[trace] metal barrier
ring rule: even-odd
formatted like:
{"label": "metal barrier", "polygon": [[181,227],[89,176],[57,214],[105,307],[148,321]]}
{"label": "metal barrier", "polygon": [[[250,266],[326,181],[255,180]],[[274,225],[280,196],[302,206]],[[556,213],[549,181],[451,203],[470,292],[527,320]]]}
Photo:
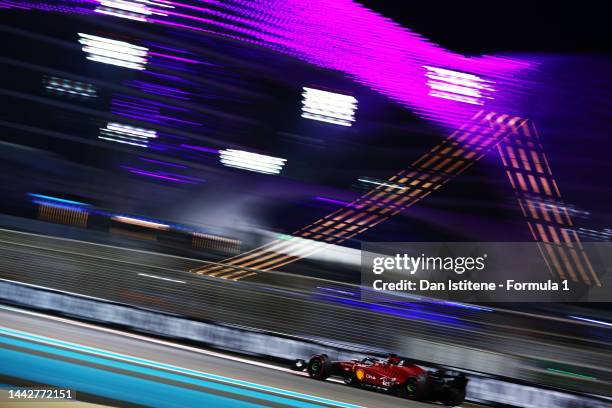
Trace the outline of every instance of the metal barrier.
{"label": "metal barrier", "polygon": [[[424,318],[418,314],[391,307],[382,310],[364,301],[356,302],[344,298],[322,297],[307,291],[292,291],[246,282],[233,282],[184,272],[202,263],[192,260],[119,248],[24,234],[5,234],[0,231],[0,278],[9,281],[102,299],[110,305],[127,305],[155,313],[147,316],[149,324],[160,326],[164,320],[156,315],[179,316],[188,322],[204,322],[226,328],[248,328],[249,332],[280,333],[292,339],[307,339],[321,345],[365,353],[400,352],[408,357],[458,367],[462,369],[565,389],[570,391],[606,395],[612,394],[612,355],[609,341],[600,341],[542,332],[529,336],[516,327],[495,328],[494,324],[486,327],[473,319],[465,321],[431,314]],[[92,310],[103,315],[83,316],[89,319],[136,327],[134,321],[115,322],[107,319],[115,309],[97,307]],[[237,342],[236,351],[255,353],[247,344],[258,344],[254,339],[242,342],[247,336],[235,336],[227,331],[227,341]],[[552,366],[584,374],[580,377],[571,377],[545,370]],[[43,296],[38,300],[31,297],[25,305],[45,309],[45,304],[35,303],[51,298]],[[198,332],[197,326],[188,326],[179,333]],[[72,309],[84,314],[88,309],[85,304]],[[306,355],[293,353],[296,358]]]}
{"label": "metal barrier", "polygon": [[[329,342],[297,338],[261,331],[196,321],[97,299],[84,297],[36,287],[19,283],[0,280],[0,300],[10,303],[102,323],[123,326],[133,330],[174,338],[191,340],[218,348],[247,354],[285,359],[292,358],[308,358],[313,354],[326,353],[333,359],[361,358],[366,354],[377,354],[382,350],[369,350],[357,346],[353,350],[339,347]],[[606,400],[513,382],[499,378],[467,372],[469,380],[466,398],[470,401],[484,403],[495,406],[510,406],[532,408],[604,408],[612,406]]]}

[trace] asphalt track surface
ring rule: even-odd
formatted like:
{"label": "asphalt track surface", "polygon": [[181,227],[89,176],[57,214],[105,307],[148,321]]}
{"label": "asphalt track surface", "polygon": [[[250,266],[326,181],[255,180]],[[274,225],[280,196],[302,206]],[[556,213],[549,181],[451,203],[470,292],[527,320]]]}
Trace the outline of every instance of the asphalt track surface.
{"label": "asphalt track surface", "polygon": [[[508,355],[527,363],[535,361],[554,361],[567,370],[590,376],[578,379],[547,371],[543,365],[531,365],[521,378],[536,383],[608,396],[612,363],[611,329],[598,324],[557,317],[511,312],[496,309],[487,311],[427,304],[416,305],[419,309],[407,310],[409,317],[376,313],[341,303],[347,300],[339,295],[312,295],[321,281],[300,278],[300,285],[294,285],[297,277],[282,273],[262,273],[261,276],[275,276],[277,281],[259,285],[252,282],[231,282],[187,272],[191,268],[202,265],[204,261],[118,247],[17,232],[0,229],[0,278],[108,300],[198,320],[217,322],[295,336],[306,332],[314,338],[328,338],[402,353],[402,336],[392,337],[389,333],[410,333],[418,340],[434,341],[442,346],[465,347]],[[468,357],[460,350],[452,356],[463,359],[456,366],[483,372],[491,368],[490,358],[476,359]],[[414,358],[441,364],[448,364],[448,357],[439,353],[435,355],[410,355]],[[303,282],[311,282],[314,288],[303,288]],[[465,362],[482,364],[476,367],[464,366]],[[360,326],[377,328],[369,331],[359,330]],[[426,346],[418,345],[418,352],[428,351]],[[506,361],[495,366],[504,371]]]}
{"label": "asphalt track surface", "polygon": [[[137,405],[149,405],[147,401],[166,406],[179,406],[197,401],[199,406],[250,406],[254,405],[312,407],[430,407],[434,404],[404,400],[387,394],[352,388],[332,381],[320,382],[282,366],[238,356],[184,345],[24,310],[0,306],[0,354],[13,353],[12,358],[16,363],[11,367],[5,366],[4,372],[18,373],[20,369],[28,369],[42,357],[51,362],[48,375],[55,378],[59,386],[66,379],[59,375],[66,364],[80,364],[83,370],[98,370],[100,375],[91,377],[100,389],[109,383],[101,369],[113,375],[130,375],[130,379],[116,384],[113,393],[106,395],[114,401],[124,401],[126,395]],[[31,377],[43,378],[45,371],[42,365],[40,370],[30,371]],[[81,382],[87,381],[89,373],[81,374]],[[95,361],[102,358],[112,363]],[[476,407],[466,402],[463,407]],[[86,388],[89,393],[96,388]],[[131,384],[131,380],[142,383]]]}

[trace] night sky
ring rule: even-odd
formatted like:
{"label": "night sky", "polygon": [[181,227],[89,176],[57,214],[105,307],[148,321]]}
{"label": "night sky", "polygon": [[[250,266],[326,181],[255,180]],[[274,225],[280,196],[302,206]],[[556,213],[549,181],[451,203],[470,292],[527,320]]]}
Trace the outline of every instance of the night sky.
{"label": "night sky", "polygon": [[[331,205],[311,201],[315,195],[349,201],[365,191],[355,180],[364,176],[385,179],[444,138],[444,131],[419,118],[386,98],[332,70],[320,69],[264,49],[204,35],[121,21],[30,12],[1,11],[0,28],[3,32],[2,57],[34,65],[33,69],[3,64],[2,88],[18,95],[4,93],[0,119],[22,127],[5,126],[1,140],[12,145],[4,149],[5,212],[17,212],[26,191],[34,189],[75,197],[106,208],[189,224],[249,224],[287,234],[334,209]],[[464,2],[400,2],[366,1],[362,3],[452,51],[468,55],[534,55],[559,60],[537,80],[562,78],[533,105],[534,115],[549,115],[541,121],[545,145],[567,202],[592,215],[579,221],[588,228],[601,229],[612,226],[609,155],[608,74],[610,47],[604,13],[595,2],[573,4],[516,1],[504,3]],[[181,155],[181,159],[195,164],[190,174],[208,180],[199,187],[177,186],[127,175],[121,167],[139,160],[134,154],[64,139],[24,130],[23,124],[95,141],[100,127],[105,124],[115,90],[101,85],[99,99],[90,103],[53,99],[50,105],[35,99],[48,97],[41,88],[41,77],[56,69],[118,86],[135,78],[135,74],[84,61],[75,34],[80,31],[101,33],[121,31],[125,39],[169,40],[173,46],[182,46],[217,66],[191,74],[201,111],[197,117],[206,125],[198,129],[178,128],[189,143],[218,148],[233,144],[289,159],[290,165],[281,179],[220,168],[215,157]],[[530,239],[502,170],[496,160],[484,160],[458,179],[393,221],[382,224],[362,237],[366,240],[467,240]],[[358,123],[348,130],[299,119],[300,88],[305,84],[344,90],[360,100]],[[37,149],[29,154],[13,154],[16,145]],[[578,60],[566,59],[576,53]],[[64,103],[76,109],[65,109]]]}

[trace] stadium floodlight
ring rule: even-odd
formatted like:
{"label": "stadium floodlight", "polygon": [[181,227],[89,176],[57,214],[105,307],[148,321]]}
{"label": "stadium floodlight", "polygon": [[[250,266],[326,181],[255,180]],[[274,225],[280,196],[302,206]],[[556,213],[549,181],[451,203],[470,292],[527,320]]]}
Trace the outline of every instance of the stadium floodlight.
{"label": "stadium floodlight", "polygon": [[93,98],[97,97],[97,92],[94,86],[90,84],[66,79],[53,76],[43,77],[43,83],[47,91],[55,93],[79,97]]}
{"label": "stadium floodlight", "polygon": [[117,66],[133,69],[144,70],[148,60],[148,49],[145,47],[137,46],[126,42],[109,39],[88,34],[79,33],[79,43],[81,43],[83,51],[87,54],[87,59]]}
{"label": "stadium floodlight", "polygon": [[355,120],[355,112],[357,108],[357,99],[352,96],[335,93],[306,87],[303,87],[302,114],[300,115],[304,118],[350,127]]}
{"label": "stadium floodlight", "polygon": [[152,9],[151,6],[156,7],[174,8],[174,6],[164,2],[160,2],[152,0],[96,0],[99,4],[94,11],[98,13],[114,16],[127,19],[146,22],[147,21],[147,17],[153,14],[167,16],[167,14],[157,11],[157,9]]}
{"label": "stadium floodlight", "polygon": [[491,87],[492,82],[483,79],[475,75],[467,73],[429,66],[423,66],[427,71],[425,75],[428,79],[427,84],[430,89],[429,95],[435,97],[452,100],[475,105],[482,105],[485,99],[492,99],[489,93],[495,90]]}
{"label": "stadium floodlight", "polygon": [[116,0],[114,1],[107,1],[103,0],[98,2],[101,4],[93,10],[98,13],[139,21],[147,21],[146,18],[152,12],[143,4],[136,2]]}
{"label": "stadium floodlight", "polygon": [[286,159],[279,158],[233,149],[228,149],[219,151],[221,163],[226,166],[257,172],[268,174],[279,174],[285,164]]}
{"label": "stadium floodlight", "polygon": [[157,137],[157,132],[154,130],[150,130],[112,122],[109,122],[105,128],[101,128],[100,131],[99,139],[107,140],[120,143],[142,147],[148,147],[148,143],[149,139]]}

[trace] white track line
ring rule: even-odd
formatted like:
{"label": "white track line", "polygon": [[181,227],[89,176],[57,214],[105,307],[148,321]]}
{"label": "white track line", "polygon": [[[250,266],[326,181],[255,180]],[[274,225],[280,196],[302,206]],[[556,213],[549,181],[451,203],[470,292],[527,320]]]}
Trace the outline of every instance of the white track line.
{"label": "white track line", "polygon": [[169,341],[147,337],[142,335],[127,332],[69,319],[45,314],[4,305],[0,305],[0,309],[55,321],[62,323],[108,333],[137,340],[165,346],[214,357],[232,361],[280,371],[303,376],[307,376],[307,374],[302,372],[298,372],[286,367],[252,360],[225,353],[209,350],[193,347]]}

